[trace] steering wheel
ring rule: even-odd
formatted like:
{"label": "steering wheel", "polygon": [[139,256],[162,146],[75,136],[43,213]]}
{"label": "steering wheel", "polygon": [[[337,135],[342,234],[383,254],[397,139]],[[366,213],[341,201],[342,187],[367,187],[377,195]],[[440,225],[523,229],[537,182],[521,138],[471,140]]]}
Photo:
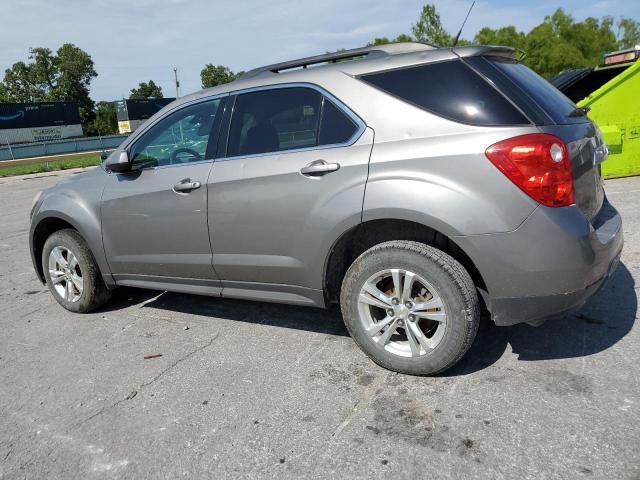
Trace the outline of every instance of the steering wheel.
{"label": "steering wheel", "polygon": [[170,164],[181,163],[187,163],[193,160],[187,159],[183,157],[179,157],[180,154],[188,154],[194,157],[196,162],[202,160],[202,156],[197,152],[189,148],[179,148],[171,153],[170,158]]}

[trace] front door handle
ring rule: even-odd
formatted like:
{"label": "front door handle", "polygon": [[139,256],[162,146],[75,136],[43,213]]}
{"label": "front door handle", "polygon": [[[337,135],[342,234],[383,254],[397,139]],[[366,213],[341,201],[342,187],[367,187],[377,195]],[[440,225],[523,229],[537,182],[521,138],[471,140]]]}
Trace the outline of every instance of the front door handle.
{"label": "front door handle", "polygon": [[323,160],[318,160],[309,164],[301,169],[300,172],[303,176],[314,177],[321,176],[333,172],[340,170],[340,164],[336,163],[328,163]]}
{"label": "front door handle", "polygon": [[192,181],[188,178],[187,178],[174,185],[173,190],[178,193],[187,193],[193,190],[200,188],[201,183],[197,181]]}

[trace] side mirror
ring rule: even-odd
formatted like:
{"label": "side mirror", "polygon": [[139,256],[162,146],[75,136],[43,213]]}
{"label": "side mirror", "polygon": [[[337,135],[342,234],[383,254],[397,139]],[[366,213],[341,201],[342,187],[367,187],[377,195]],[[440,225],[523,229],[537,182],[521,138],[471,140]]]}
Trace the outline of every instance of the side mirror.
{"label": "side mirror", "polygon": [[106,169],[116,173],[127,172],[131,170],[131,164],[128,153],[127,151],[122,151],[116,156],[111,156],[107,161],[105,165]]}

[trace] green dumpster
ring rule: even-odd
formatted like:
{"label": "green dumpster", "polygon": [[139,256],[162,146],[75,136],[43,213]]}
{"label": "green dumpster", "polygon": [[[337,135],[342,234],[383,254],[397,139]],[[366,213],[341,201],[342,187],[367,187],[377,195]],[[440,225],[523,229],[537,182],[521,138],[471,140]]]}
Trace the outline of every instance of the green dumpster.
{"label": "green dumpster", "polygon": [[593,68],[581,69],[565,72],[550,81],[581,107],[590,107],[589,117],[595,121],[601,129],[604,141],[608,144],[610,152],[609,158],[602,165],[602,173],[607,178],[640,175],[640,60],[640,46],[632,49],[604,54],[603,65]]}

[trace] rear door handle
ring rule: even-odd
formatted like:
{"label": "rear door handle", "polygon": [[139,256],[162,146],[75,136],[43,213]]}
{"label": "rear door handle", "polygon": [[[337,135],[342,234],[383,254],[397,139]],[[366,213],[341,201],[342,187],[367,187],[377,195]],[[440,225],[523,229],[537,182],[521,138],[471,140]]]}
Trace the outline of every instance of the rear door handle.
{"label": "rear door handle", "polygon": [[301,169],[300,172],[303,176],[314,177],[321,176],[333,172],[340,170],[340,164],[336,163],[328,163],[323,160],[318,160],[309,164]]}
{"label": "rear door handle", "polygon": [[197,181],[192,181],[187,178],[174,185],[173,190],[178,193],[187,193],[193,190],[200,188],[201,183]]}

